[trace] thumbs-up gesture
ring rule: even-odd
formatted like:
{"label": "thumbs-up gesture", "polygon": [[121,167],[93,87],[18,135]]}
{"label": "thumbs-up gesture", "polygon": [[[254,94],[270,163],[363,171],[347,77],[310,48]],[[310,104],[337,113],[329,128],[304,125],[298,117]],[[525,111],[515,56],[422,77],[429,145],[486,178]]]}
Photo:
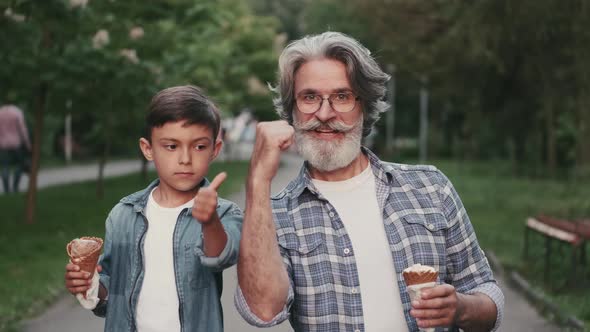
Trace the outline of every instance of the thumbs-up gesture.
{"label": "thumbs-up gesture", "polygon": [[219,220],[216,210],[218,201],[218,196],[217,191],[220,186],[227,177],[226,173],[222,172],[213,179],[209,186],[200,188],[195,197],[192,211],[192,215],[196,220],[202,224],[207,224],[217,220]]}

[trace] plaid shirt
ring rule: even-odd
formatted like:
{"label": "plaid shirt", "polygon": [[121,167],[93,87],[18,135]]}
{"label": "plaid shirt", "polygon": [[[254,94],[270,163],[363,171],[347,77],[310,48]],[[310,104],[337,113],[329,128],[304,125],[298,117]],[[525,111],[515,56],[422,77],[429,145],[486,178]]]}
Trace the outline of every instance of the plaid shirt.
{"label": "plaid shirt", "polygon": [[[419,331],[416,322],[409,314],[411,307],[410,300],[402,275],[404,269],[416,263],[433,266],[439,273],[438,282],[453,285],[459,293],[484,293],[492,299],[497,308],[496,330],[502,321],[504,297],[494,278],[487,260],[477,241],[475,233],[460,199],[449,180],[433,166],[412,166],[382,162],[368,150],[363,147],[363,152],[368,156],[375,178],[377,199],[383,214],[383,223],[386,232],[397,277],[405,317],[410,331]],[[362,286],[359,282],[353,247],[343,224],[334,208],[315,188],[305,164],[299,175],[281,192],[271,199],[280,251],[291,282],[286,304],[282,312],[268,322],[263,321],[251,312],[239,286],[236,292],[235,301],[238,311],[250,324],[261,327],[273,326],[289,318],[295,331],[364,331],[363,310],[361,299]],[[447,330],[438,327],[437,331]]]}

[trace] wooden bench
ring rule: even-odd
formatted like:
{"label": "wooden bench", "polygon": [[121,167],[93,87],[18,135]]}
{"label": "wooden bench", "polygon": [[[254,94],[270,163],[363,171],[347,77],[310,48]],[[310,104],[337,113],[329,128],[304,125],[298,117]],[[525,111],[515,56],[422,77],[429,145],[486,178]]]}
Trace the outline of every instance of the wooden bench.
{"label": "wooden bench", "polygon": [[530,217],[526,220],[525,224],[523,256],[525,260],[529,258],[528,252],[530,232],[537,232],[545,237],[545,256],[544,277],[546,282],[548,281],[551,255],[551,242],[554,240],[569,244],[572,250],[570,281],[574,281],[577,274],[578,263],[585,267],[586,261],[586,251],[585,249],[586,243],[590,238],[590,220],[571,221],[549,217],[550,216],[540,215],[536,217]]}

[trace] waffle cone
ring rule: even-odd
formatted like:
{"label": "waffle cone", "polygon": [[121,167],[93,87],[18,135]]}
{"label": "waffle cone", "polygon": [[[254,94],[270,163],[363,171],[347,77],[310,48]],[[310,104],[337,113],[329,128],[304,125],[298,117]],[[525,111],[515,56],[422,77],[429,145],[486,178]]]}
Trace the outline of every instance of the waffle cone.
{"label": "waffle cone", "polygon": [[403,277],[407,286],[415,285],[420,284],[431,282],[436,282],[438,276],[438,272],[434,271],[435,272],[403,272]]}
{"label": "waffle cone", "polygon": [[92,240],[98,243],[100,245],[94,247],[88,252],[81,255],[77,255],[73,253],[72,247],[74,244],[75,240],[70,241],[66,246],[66,250],[71,260],[78,259],[79,261],[77,264],[83,272],[84,271],[88,272],[92,275],[90,277],[92,278],[96,268],[102,247],[104,241],[100,238],[94,237],[82,237],[79,239],[86,240]]}

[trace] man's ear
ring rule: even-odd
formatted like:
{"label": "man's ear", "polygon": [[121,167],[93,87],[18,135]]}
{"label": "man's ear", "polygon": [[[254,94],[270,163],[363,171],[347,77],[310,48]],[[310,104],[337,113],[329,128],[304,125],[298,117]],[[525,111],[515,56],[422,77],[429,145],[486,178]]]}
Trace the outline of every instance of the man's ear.
{"label": "man's ear", "polygon": [[139,144],[140,148],[146,160],[151,161],[153,160],[152,149],[150,142],[146,139],[142,137],[141,139],[140,137]]}
{"label": "man's ear", "polygon": [[215,142],[215,144],[213,154],[211,158],[211,161],[213,161],[219,154],[223,145],[223,141],[219,138],[217,138]]}

